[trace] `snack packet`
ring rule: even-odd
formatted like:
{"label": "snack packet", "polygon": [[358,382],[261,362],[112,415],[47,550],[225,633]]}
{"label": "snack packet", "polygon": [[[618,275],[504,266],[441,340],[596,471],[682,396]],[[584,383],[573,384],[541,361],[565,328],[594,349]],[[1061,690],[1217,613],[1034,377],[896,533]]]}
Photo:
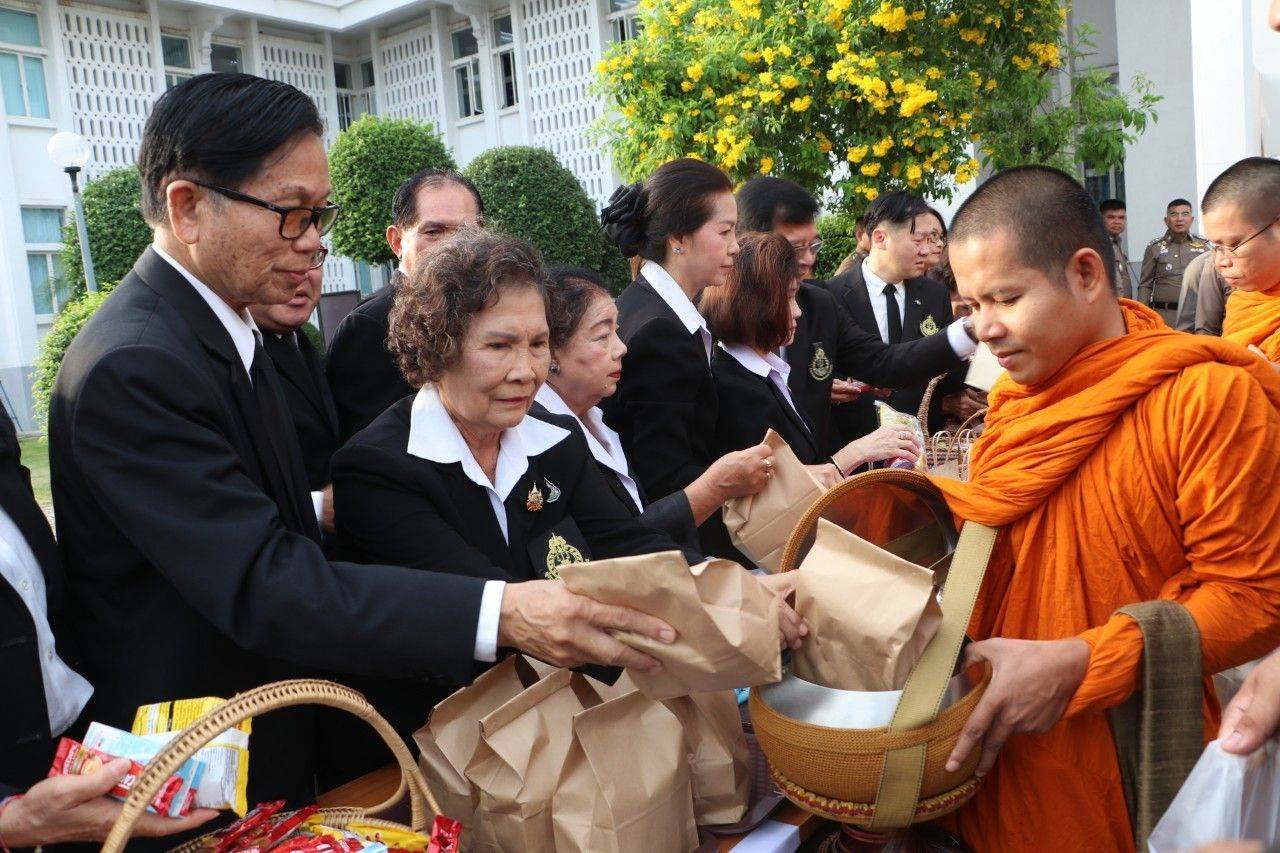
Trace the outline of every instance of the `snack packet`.
{"label": "snack packet", "polygon": [[[48,777],[67,775],[86,775],[96,771],[109,762],[124,757],[88,747],[81,743],[65,737],[60,740]],[[175,773],[160,789],[147,807],[148,811],[164,815],[171,815],[171,811],[183,788],[184,780]],[[136,784],[144,768],[142,762],[132,759],[131,767],[116,785],[107,793],[112,797],[123,801]]]}
{"label": "snack packet", "polygon": [[285,806],[285,799],[259,804],[238,821],[213,833],[204,840],[198,849],[203,853],[229,853],[242,838],[262,825]]}
{"label": "snack packet", "polygon": [[[145,764],[155,757],[163,746],[119,729],[95,722],[89,726],[84,738],[84,746]],[[182,779],[182,785],[174,797],[167,814],[172,818],[190,813],[195,801],[195,787],[199,785],[205,769],[203,765],[193,760],[185,761],[173,776]]]}
{"label": "snack packet", "polygon": [[925,470],[925,455],[923,451],[925,444],[924,432],[918,417],[899,412],[884,402],[876,400],[874,404],[880,426],[903,426],[912,430],[922,450],[920,455],[914,463],[904,458],[898,458],[889,463],[887,467],[894,468]]}
{"label": "snack packet", "polygon": [[[195,803],[198,808],[229,809],[243,817],[247,811],[247,787],[251,720],[246,720],[233,728],[221,733],[196,753],[195,760],[204,765],[204,774],[196,790]],[[150,704],[138,707],[131,732],[163,745],[202,716],[225,702],[215,696]]]}

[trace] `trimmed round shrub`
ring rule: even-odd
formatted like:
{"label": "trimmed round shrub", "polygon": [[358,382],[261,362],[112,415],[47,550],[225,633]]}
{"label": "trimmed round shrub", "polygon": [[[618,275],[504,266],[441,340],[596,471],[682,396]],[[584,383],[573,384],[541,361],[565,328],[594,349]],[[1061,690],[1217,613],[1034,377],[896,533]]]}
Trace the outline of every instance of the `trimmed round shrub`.
{"label": "trimmed round shrub", "polygon": [[331,233],[332,247],[337,254],[375,265],[394,262],[394,256],[385,240],[385,230],[391,223],[392,200],[397,189],[409,176],[424,168],[456,169],[456,165],[434,125],[408,118],[398,119],[369,115],[360,118],[338,136],[328,155],[333,189],[332,200],[343,208]]}
{"label": "trimmed round shrub", "polygon": [[567,264],[587,267],[601,272],[615,289],[630,281],[629,268],[619,252],[604,240],[596,207],[575,176],[546,149],[526,146],[505,146],[486,150],[469,164],[464,173],[477,187],[485,204],[487,221],[490,228],[526,240],[539,250],[547,264]]}
{"label": "trimmed round shrub", "polygon": [[74,338],[103,303],[117,284],[113,281],[100,283],[97,292],[85,292],[63,307],[39,345],[37,357],[33,369],[33,404],[36,421],[43,427],[47,425],[47,416],[54,385],[64,354]]}
{"label": "trimmed round shrub", "polygon": [[[86,183],[83,188],[83,202],[96,279],[99,283],[119,281],[130,271],[138,258],[152,241],[152,232],[140,213],[141,191],[137,169],[131,166],[112,170]],[[74,215],[70,213],[63,231],[62,261],[69,293],[80,293],[86,290],[78,236]]]}
{"label": "trimmed round shrub", "polygon": [[816,260],[813,273],[814,278],[821,279],[831,278],[843,260],[858,248],[854,216],[841,213],[831,213],[821,217],[818,222],[819,237],[823,240],[823,246]]}

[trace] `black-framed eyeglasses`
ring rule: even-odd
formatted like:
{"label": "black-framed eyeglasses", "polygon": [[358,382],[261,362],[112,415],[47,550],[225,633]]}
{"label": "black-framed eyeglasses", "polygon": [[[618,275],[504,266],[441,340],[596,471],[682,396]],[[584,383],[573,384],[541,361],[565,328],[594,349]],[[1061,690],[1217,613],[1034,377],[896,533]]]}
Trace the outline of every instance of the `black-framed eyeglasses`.
{"label": "black-framed eyeglasses", "polygon": [[316,228],[319,236],[324,236],[331,230],[341,210],[341,205],[331,204],[318,207],[284,207],[254,196],[224,187],[196,180],[191,181],[196,184],[231,199],[252,204],[274,212],[280,216],[279,234],[283,239],[292,240],[300,238],[313,224]]}
{"label": "black-framed eyeglasses", "polygon": [[309,269],[313,270],[321,267],[326,260],[329,249],[323,245],[312,253]]}
{"label": "black-framed eyeglasses", "polygon": [[1249,242],[1267,231],[1280,220],[1280,214],[1266,225],[1251,235],[1245,238],[1233,246],[1228,246],[1214,243],[1211,241],[1206,241],[1215,255],[1220,255],[1230,258],[1235,258],[1240,248]]}
{"label": "black-framed eyeglasses", "polygon": [[811,252],[816,256],[824,244],[824,240],[820,239],[816,239],[808,244],[800,241],[792,242],[791,245],[796,252],[803,252],[807,250]]}

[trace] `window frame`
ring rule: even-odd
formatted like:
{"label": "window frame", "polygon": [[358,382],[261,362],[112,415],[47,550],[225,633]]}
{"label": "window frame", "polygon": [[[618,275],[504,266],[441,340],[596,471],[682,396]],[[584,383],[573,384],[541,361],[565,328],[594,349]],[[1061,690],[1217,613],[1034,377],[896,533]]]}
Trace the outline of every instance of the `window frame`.
{"label": "window frame", "polygon": [[[28,259],[28,285],[32,298],[32,309],[38,325],[51,323],[66,303],[70,301],[71,295],[64,301],[59,299],[59,292],[52,275],[55,269],[61,262],[61,254],[64,248],[64,243],[32,242],[28,241],[25,229],[22,234],[23,240],[23,254],[25,258],[35,255],[43,255],[46,259],[46,267],[51,277],[46,280],[49,290],[49,300],[53,309],[52,313],[38,312],[35,297],[35,282],[30,280],[30,268]],[[20,217],[23,210],[32,209],[56,211],[59,215],[59,229],[66,227],[68,212],[67,208],[51,204],[25,204],[20,206]]]}
{"label": "window frame", "polygon": [[161,58],[164,59],[164,39],[179,39],[186,42],[189,66],[179,66],[171,65],[165,62],[164,71],[166,90],[173,87],[183,81],[195,76],[195,55],[192,37],[189,33],[175,32],[161,32]]}
{"label": "window frame", "polygon": [[[469,22],[450,29],[450,83],[454,89],[454,107],[458,124],[473,123],[484,119],[484,109],[480,63],[480,52],[478,42],[476,51],[459,57],[455,55],[454,34],[464,31],[471,31],[474,39],[474,29]],[[467,94],[473,111],[463,112],[463,89],[461,85],[465,85]],[[459,83],[463,79],[467,80],[465,84]],[[463,76],[458,73],[464,71]]]}
{"label": "window frame", "polygon": [[631,40],[638,36],[643,27],[638,18],[639,5],[638,1],[625,8],[614,10],[610,8],[612,4],[609,0],[605,0],[606,18],[609,28],[610,41],[616,43]]}
{"label": "window frame", "polygon": [[[11,122],[25,123],[29,122],[47,125],[53,122],[53,104],[47,71],[50,57],[44,23],[38,7],[29,7],[24,4],[8,2],[0,2],[0,8],[11,11],[32,16],[36,23],[39,46],[0,41],[0,53],[14,54],[17,58],[19,80],[22,96],[24,113],[10,116],[1,96],[0,107],[5,109],[4,118]],[[27,81],[27,57],[35,59],[40,63],[44,86],[46,115],[38,116],[31,113],[29,89]]]}
{"label": "window frame", "polygon": [[210,43],[210,70],[213,71],[213,47],[220,47],[233,49],[237,52],[239,57],[238,61],[240,66],[239,71],[245,74],[245,46],[243,43],[233,40],[213,38]]}
{"label": "window frame", "polygon": [[[499,115],[520,109],[522,84],[519,78],[519,66],[516,55],[516,49],[518,41],[513,14],[508,10],[491,16],[491,26],[494,45],[491,50],[491,60],[497,90]],[[497,22],[505,17],[511,22],[512,41],[499,45],[497,36],[498,30]],[[508,104],[508,76],[504,66],[508,62],[510,66],[510,89],[511,99]]]}

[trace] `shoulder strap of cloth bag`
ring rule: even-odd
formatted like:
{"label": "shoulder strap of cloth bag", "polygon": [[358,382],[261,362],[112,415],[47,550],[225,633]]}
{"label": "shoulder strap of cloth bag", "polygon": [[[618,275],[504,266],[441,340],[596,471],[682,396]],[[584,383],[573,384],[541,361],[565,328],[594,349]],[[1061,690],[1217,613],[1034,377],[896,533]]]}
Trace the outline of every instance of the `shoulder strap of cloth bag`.
{"label": "shoulder strap of cloth bag", "polygon": [[1203,675],[1200,632],[1193,618],[1183,605],[1166,599],[1129,605],[1116,610],[1134,619],[1143,633],[1144,645],[1140,688],[1126,702],[1108,711],[1137,849],[1145,849],[1150,834],[1195,765],[1203,750]]}
{"label": "shoulder strap of cloth bag", "polygon": [[[968,521],[963,525],[944,586],[941,604],[943,618],[939,628],[909,676],[889,728],[894,732],[912,730],[929,723],[937,717],[948,684],[951,678],[993,548],[997,532],[995,528]],[[911,824],[917,808],[921,783],[925,767],[926,743],[886,752],[871,828],[875,830],[906,827]]]}

